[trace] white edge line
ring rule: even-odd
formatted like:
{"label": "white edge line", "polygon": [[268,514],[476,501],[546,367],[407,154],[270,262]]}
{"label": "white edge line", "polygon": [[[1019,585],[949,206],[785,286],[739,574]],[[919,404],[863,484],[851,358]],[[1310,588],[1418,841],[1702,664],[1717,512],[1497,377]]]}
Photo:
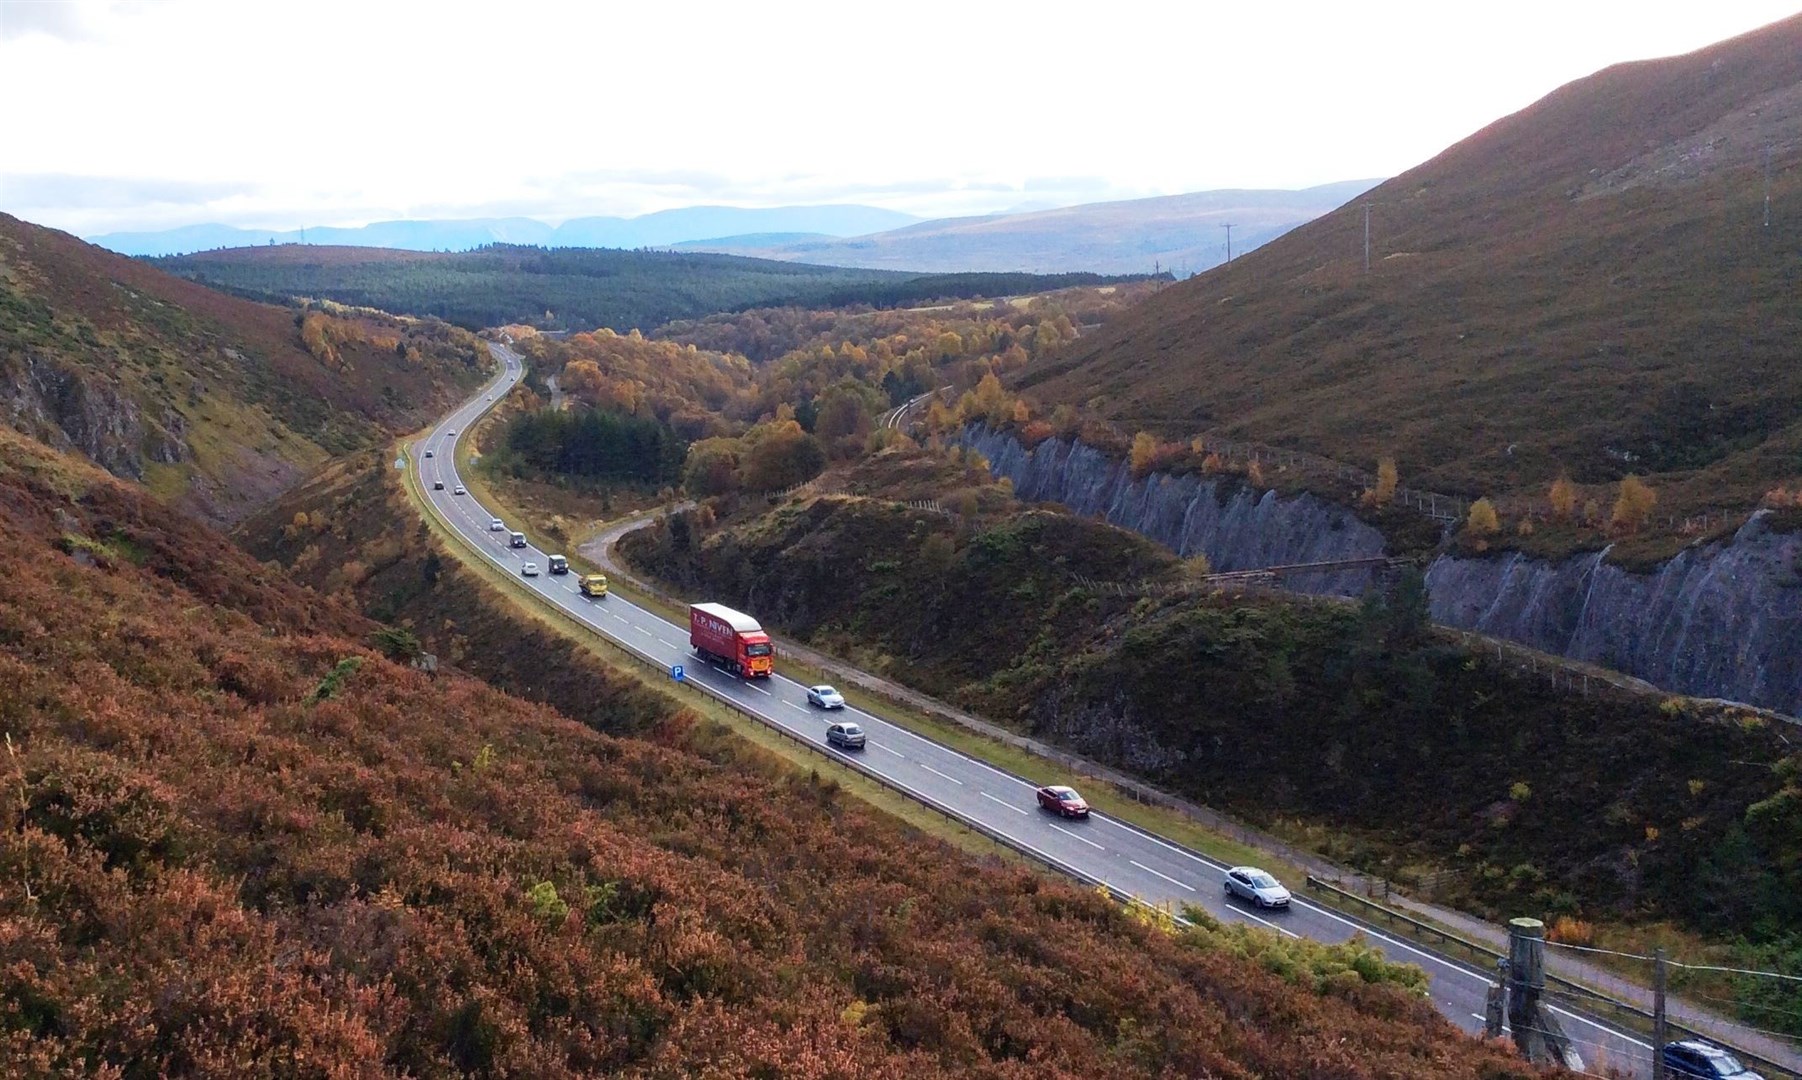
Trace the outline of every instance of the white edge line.
{"label": "white edge line", "polygon": [[1162,873],[1135,860],[1128,859],[1130,864],[1165,881],[1185,889],[1192,893],[1198,892],[1195,887]]}
{"label": "white edge line", "polygon": [[986,792],[977,792],[980,796],[1018,813],[1024,815],[1028,815],[1028,811],[1023,808],[1014,805]]}
{"label": "white edge line", "polygon": [[942,778],[950,781],[959,786],[964,786],[964,781],[960,780],[923,763],[917,763],[921,768]]}
{"label": "white edge line", "polygon": [[1098,850],[1106,850],[1102,845],[1086,838],[1058,824],[1052,823],[1049,826],[1060,832],[1070,836]]}

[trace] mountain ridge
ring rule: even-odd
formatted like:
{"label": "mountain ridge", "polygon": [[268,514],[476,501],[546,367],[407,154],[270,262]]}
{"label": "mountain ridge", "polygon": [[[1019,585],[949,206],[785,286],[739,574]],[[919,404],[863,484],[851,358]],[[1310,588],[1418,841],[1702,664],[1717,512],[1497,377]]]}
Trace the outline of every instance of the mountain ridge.
{"label": "mountain ridge", "polygon": [[1300,189],[1225,189],[1025,211],[930,220],[872,235],[763,246],[726,243],[689,245],[696,249],[760,257],[879,269],[1053,272],[1079,270],[1104,273],[1197,272],[1225,261],[1229,223],[1234,258],[1360,195],[1379,181],[1351,180]]}
{"label": "mountain ridge", "polygon": [[[1581,483],[1610,484],[1630,473],[1657,476],[1665,507],[1754,506],[1768,488],[1802,475],[1802,380],[1790,345],[1802,332],[1793,253],[1802,243],[1802,16],[1685,56],[1607,67],[1491,124],[1349,205],[1299,228],[1231,265],[1168,289],[1052,362],[1021,374],[1019,385],[1047,403],[1088,404],[1113,422],[1170,436],[1206,431],[1368,464],[1395,455],[1406,483],[1467,495],[1510,493],[1538,497],[1561,472]],[[1764,148],[1769,147],[1770,225],[1764,223]],[[1373,261],[1363,266],[1367,204]]]}
{"label": "mountain ridge", "polygon": [[816,233],[841,236],[877,231],[919,221],[913,214],[856,204],[819,204],[765,208],[696,205],[629,217],[585,216],[570,218],[555,226],[529,217],[446,219],[404,219],[374,222],[360,227],[311,227],[287,230],[248,229],[218,224],[200,224],[165,230],[117,231],[88,237],[93,244],[131,256],[166,256],[217,249],[304,242],[318,245],[381,247],[414,251],[464,250],[496,243],[560,247],[658,247],[722,236],[762,233]]}

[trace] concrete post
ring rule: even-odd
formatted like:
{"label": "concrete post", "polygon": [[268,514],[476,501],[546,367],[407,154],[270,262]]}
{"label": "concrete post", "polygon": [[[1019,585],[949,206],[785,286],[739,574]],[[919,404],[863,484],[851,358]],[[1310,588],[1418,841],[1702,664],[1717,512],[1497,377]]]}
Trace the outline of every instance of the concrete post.
{"label": "concrete post", "polygon": [[1518,1028],[1532,1025],[1531,1015],[1544,988],[1544,924],[1540,920],[1522,917],[1511,920],[1509,926],[1510,1019]]}

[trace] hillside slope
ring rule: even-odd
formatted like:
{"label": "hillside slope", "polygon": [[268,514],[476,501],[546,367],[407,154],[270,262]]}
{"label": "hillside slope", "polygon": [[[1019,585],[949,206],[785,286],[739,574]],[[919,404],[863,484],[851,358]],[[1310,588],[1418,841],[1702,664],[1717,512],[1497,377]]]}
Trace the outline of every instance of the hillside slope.
{"label": "hillside slope", "polygon": [[1213,925],[1174,935],[1129,919],[1113,903],[1018,868],[979,864],[675,714],[661,719],[655,742],[608,736],[450,671],[435,678],[389,662],[359,643],[372,625],[338,603],[295,586],[211,533],[91,468],[0,430],[0,669],[7,797],[0,811],[0,1071],[10,1076],[92,1075],[287,1076],[1143,1076],[1528,1077],[1528,1068],[1458,1034],[1423,1001],[1382,983],[1409,978],[1357,945],[1335,951]]}
{"label": "hillside slope", "polygon": [[1081,205],[1032,212],[934,220],[849,239],[815,238],[778,244],[742,236],[686,244],[685,248],[845,266],[933,271],[1152,273],[1157,270],[1197,272],[1225,261],[1228,222],[1235,257],[1339,206],[1376,184],[1374,180],[1339,182],[1301,190],[1226,190]]}
{"label": "hillside slope", "polygon": [[[1618,66],[1566,86],[1348,205],[1224,267],[1166,291],[1051,364],[1024,374],[1021,385],[1046,401],[1088,404],[1121,423],[1175,434],[1208,430],[1303,448],[1366,464],[1393,452],[1407,484],[1466,493],[1536,490],[1567,469],[1580,482],[1606,482],[1629,472],[1658,474],[1669,504],[1751,505],[1767,487],[1802,473],[1802,373],[1794,344],[1802,338],[1802,95],[1802,16],[1686,56]],[[1372,267],[1363,271],[1365,207],[1370,207]],[[1770,224],[1764,225],[1766,175],[1770,178]]]}
{"label": "hillside slope", "polygon": [[302,313],[220,294],[50,230],[0,214],[0,422],[64,449],[77,450],[115,474],[141,483],[213,521],[234,521],[331,455],[378,442],[391,432],[411,429],[475,385],[489,360],[478,340],[449,326],[363,314]]}

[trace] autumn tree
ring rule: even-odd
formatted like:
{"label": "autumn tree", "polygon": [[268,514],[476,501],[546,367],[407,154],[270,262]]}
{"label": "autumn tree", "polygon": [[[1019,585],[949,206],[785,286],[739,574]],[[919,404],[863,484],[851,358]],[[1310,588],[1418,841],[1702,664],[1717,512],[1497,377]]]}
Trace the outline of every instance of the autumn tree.
{"label": "autumn tree", "polygon": [[1148,432],[1140,431],[1134,437],[1130,452],[1130,462],[1132,474],[1136,477],[1143,477],[1149,473],[1156,461],[1158,450],[1158,440]]}
{"label": "autumn tree", "polygon": [[1379,459],[1375,486],[1368,492],[1368,499],[1372,506],[1385,506],[1392,502],[1399,485],[1399,475],[1395,460],[1391,457],[1384,457]]}
{"label": "autumn tree", "polygon": [[1466,530],[1473,537],[1482,540],[1494,535],[1500,530],[1499,517],[1493,504],[1486,496],[1472,503],[1467,517]]}
{"label": "autumn tree", "polygon": [[825,467],[826,455],[818,440],[801,429],[799,423],[789,420],[762,425],[746,436],[752,444],[742,460],[740,479],[744,489],[751,491],[772,491],[785,489],[813,478]]}
{"label": "autumn tree", "polygon": [[693,498],[700,498],[730,493],[738,489],[738,476],[743,445],[737,438],[712,438],[691,445],[683,468],[682,481],[684,491]]}
{"label": "autumn tree", "polygon": [[1627,533],[1636,532],[1645,526],[1658,499],[1654,490],[1635,475],[1629,474],[1620,481],[1617,498],[1611,514],[1610,525],[1616,532]]}
{"label": "autumn tree", "polygon": [[1548,497],[1553,515],[1558,521],[1570,521],[1576,512],[1578,501],[1578,493],[1574,485],[1567,475],[1560,475],[1552,484],[1548,493]]}

